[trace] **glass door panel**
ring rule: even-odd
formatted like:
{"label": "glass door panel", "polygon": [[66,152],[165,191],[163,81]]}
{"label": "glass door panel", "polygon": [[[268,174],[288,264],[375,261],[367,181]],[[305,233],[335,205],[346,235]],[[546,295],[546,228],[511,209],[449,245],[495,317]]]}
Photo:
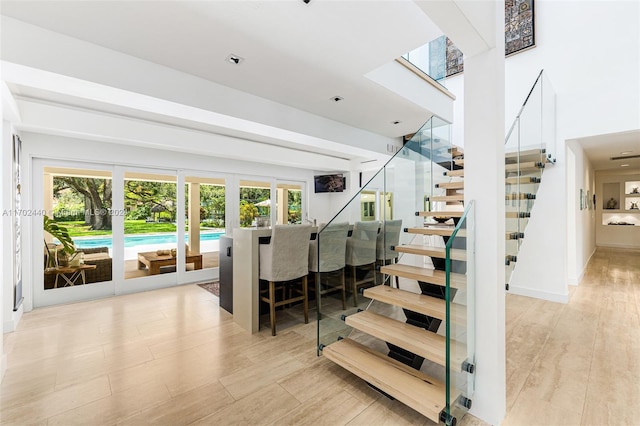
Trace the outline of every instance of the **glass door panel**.
{"label": "glass door panel", "polygon": [[271,222],[271,183],[262,181],[240,180],[239,185],[239,204],[240,226],[241,228],[260,226],[270,226]]}
{"label": "glass door panel", "polygon": [[124,278],[128,279],[176,272],[177,254],[176,217],[178,208],[176,195],[177,183],[177,177],[173,175],[138,172],[125,172],[124,179],[124,209],[125,213],[124,228]]}
{"label": "glass door panel", "polygon": [[225,235],[225,213],[226,185],[224,178],[213,178],[190,176],[185,176],[185,201],[187,222],[185,226],[185,242],[188,248],[186,259],[185,270],[190,271],[201,269],[218,268],[219,244],[220,237]]}
{"label": "glass door panel", "polygon": [[46,216],[43,222],[44,232],[43,289],[47,291],[67,287],[94,285],[112,281],[112,175],[111,171],[78,168],[45,166],[43,170],[43,205]]}

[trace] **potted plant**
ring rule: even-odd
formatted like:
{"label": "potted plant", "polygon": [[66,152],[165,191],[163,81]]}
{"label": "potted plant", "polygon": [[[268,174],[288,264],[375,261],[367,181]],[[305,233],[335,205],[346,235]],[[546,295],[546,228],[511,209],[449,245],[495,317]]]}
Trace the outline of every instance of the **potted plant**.
{"label": "potted plant", "polygon": [[[62,246],[62,252],[66,258],[75,253],[75,246],[73,241],[68,232],[67,228],[60,225],[52,219],[45,215],[43,223],[44,231],[48,233],[59,241]],[[53,254],[52,251],[52,247],[45,241],[45,249],[47,253],[47,269],[57,268],[57,256],[58,248],[53,248]]]}

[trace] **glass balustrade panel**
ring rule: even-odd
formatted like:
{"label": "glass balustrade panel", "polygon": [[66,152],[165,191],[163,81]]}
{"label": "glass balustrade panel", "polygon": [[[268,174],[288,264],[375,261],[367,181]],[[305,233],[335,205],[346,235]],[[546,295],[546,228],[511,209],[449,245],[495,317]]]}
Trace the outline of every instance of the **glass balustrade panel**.
{"label": "glass balustrade panel", "polygon": [[451,237],[446,244],[446,286],[445,291],[446,313],[445,327],[446,359],[445,378],[446,400],[446,412],[459,420],[469,408],[474,393],[475,337],[475,214],[474,203],[470,202],[467,207],[464,214],[459,221]]}

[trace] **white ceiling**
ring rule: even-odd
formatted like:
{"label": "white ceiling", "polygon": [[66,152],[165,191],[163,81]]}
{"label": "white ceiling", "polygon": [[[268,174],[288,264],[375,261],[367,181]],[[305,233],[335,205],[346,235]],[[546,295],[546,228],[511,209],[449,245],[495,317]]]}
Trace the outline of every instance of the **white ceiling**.
{"label": "white ceiling", "polygon": [[[636,158],[625,158],[611,161],[611,157],[621,157],[640,156],[640,130],[595,136],[577,139],[577,142],[581,145],[595,170],[618,170],[622,172],[640,169],[640,157]],[[621,164],[629,164],[623,168]],[[628,154],[622,154],[628,152]]]}
{"label": "white ceiling", "polygon": [[[390,137],[395,137],[414,132],[430,115],[429,111],[369,80],[364,75],[440,35],[440,31],[412,0],[381,1],[362,1],[313,0],[307,5],[302,0],[222,1],[3,1],[1,14],[29,23],[197,76],[315,114]],[[230,53],[246,59],[239,65],[232,65],[225,60]],[[336,95],[343,97],[344,101],[336,103],[329,100]],[[397,120],[402,121],[400,125],[391,124]]]}

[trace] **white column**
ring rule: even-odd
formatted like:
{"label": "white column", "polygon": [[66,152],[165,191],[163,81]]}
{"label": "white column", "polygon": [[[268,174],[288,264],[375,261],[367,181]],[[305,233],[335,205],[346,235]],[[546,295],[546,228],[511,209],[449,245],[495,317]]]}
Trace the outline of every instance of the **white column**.
{"label": "white column", "polygon": [[[474,200],[476,204],[475,218],[476,224],[476,363],[476,389],[471,413],[491,424],[500,424],[506,413],[505,313],[505,290],[504,267],[505,245],[505,205],[504,198],[505,188],[504,141],[505,137],[504,86],[504,2],[496,2],[495,25],[495,46],[487,50],[465,58],[464,67],[465,201]],[[487,40],[491,46],[493,40]]]}
{"label": "white column", "polygon": [[277,201],[278,199],[277,208],[277,224],[288,224],[288,190],[285,188],[277,188]]}
{"label": "white column", "polygon": [[188,191],[189,196],[188,199],[188,220],[189,250],[193,253],[200,253],[200,184],[191,182],[188,185],[189,190]]}

